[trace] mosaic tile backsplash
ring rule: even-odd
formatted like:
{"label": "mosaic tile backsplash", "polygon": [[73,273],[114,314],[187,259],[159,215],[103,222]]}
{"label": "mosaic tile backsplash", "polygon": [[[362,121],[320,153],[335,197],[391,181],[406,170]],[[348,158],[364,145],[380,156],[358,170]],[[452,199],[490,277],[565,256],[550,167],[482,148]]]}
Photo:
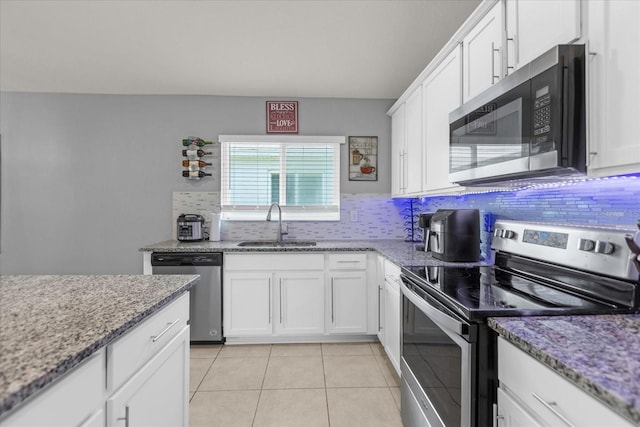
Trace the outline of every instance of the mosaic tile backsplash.
{"label": "mosaic tile backsplash", "polygon": [[[282,223],[289,229],[286,239],[307,240],[391,239],[400,241],[410,234],[410,228],[405,228],[403,213],[410,217],[411,209],[407,207],[404,201],[391,199],[388,194],[341,194],[341,220],[328,222],[288,222]],[[200,213],[208,221],[209,217],[208,212],[220,212],[220,194],[213,192],[173,192],[173,232],[172,236],[176,236],[175,223],[179,213]],[[276,238],[278,221],[223,221],[221,229],[222,240],[267,240]]]}
{"label": "mosaic tile backsplash", "polygon": [[[388,239],[422,241],[421,229],[417,225],[417,214],[423,212],[431,212],[443,208],[475,208],[480,210],[482,225],[481,235],[483,256],[487,258],[492,228],[496,219],[504,219],[596,225],[634,225],[640,218],[640,174],[536,187],[515,191],[492,192],[457,196],[443,196],[415,199],[391,199],[388,194],[341,194],[341,220],[337,222],[287,222],[288,232],[286,239],[322,240],[367,239]],[[208,219],[207,212],[219,212],[219,192],[177,192],[173,194],[174,232],[175,237],[175,218],[181,212],[202,213]],[[277,222],[236,222],[222,221],[222,240],[272,239],[276,237]]]}
{"label": "mosaic tile backsplash", "polygon": [[[516,191],[494,192],[456,196],[431,197],[404,201],[405,211],[411,202],[414,206],[413,222],[417,223],[417,213],[430,212],[444,208],[474,208],[480,210],[482,225],[481,235],[483,256],[487,256],[488,244],[495,219],[506,219],[591,225],[624,225],[633,226],[640,218],[640,175],[606,178],[536,187]],[[415,228],[413,240],[418,241],[422,240],[421,229]],[[406,235],[405,239],[412,239],[411,235]]]}

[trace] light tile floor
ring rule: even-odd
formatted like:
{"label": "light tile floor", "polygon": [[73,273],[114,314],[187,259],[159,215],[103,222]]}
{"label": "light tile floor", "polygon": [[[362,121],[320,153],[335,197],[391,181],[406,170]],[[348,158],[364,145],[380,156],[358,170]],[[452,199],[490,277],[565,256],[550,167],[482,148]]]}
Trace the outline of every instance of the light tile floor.
{"label": "light tile floor", "polygon": [[401,427],[399,379],[379,343],[350,343],[346,344],[307,344],[191,346],[190,375],[190,426],[225,427]]}

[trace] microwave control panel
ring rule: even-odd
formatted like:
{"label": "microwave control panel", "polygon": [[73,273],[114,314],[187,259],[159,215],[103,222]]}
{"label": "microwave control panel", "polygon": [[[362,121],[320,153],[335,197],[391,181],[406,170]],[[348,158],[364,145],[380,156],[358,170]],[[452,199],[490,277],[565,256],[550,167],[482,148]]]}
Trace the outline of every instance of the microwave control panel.
{"label": "microwave control panel", "polygon": [[551,128],[551,96],[548,84],[542,88],[537,90],[535,95],[533,119],[533,133],[536,143],[543,143],[548,141]]}

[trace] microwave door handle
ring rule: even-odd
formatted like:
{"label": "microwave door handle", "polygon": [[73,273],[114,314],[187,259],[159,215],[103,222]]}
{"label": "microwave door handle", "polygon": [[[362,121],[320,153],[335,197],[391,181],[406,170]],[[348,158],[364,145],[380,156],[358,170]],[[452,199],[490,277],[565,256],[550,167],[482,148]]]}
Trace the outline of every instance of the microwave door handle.
{"label": "microwave door handle", "polygon": [[[569,135],[570,131],[569,123],[575,120],[574,115],[574,111],[575,99],[569,99],[569,97],[573,97],[572,91],[569,90],[569,85],[573,82],[570,82],[568,69],[567,66],[562,66],[561,82],[562,86],[562,133],[560,147],[560,164],[568,164],[570,159],[569,158],[570,153],[568,152],[569,148],[570,139],[568,139],[574,135]],[[572,114],[566,114],[570,112]]]}
{"label": "microwave door handle", "polygon": [[458,335],[464,335],[466,332],[466,327],[467,325],[459,320],[452,317],[435,308],[419,297],[404,284],[405,277],[401,276],[401,280],[400,285],[402,294],[408,298],[416,307],[426,315],[435,323],[443,328],[454,332]]}

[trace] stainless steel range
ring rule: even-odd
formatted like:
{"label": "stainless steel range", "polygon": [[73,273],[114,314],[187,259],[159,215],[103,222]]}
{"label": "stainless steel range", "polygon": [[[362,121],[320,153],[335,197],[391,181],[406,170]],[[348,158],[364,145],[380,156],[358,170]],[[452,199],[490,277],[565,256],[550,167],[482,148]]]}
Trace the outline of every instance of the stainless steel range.
{"label": "stainless steel range", "polygon": [[401,368],[402,416],[405,427],[432,426],[492,426],[497,378],[495,335],[486,324],[487,317],[510,316],[627,313],[639,311],[640,304],[640,231],[636,228],[575,227],[503,220],[496,222],[492,247],[496,252],[495,265],[490,267],[413,266],[402,268],[402,351]]}

